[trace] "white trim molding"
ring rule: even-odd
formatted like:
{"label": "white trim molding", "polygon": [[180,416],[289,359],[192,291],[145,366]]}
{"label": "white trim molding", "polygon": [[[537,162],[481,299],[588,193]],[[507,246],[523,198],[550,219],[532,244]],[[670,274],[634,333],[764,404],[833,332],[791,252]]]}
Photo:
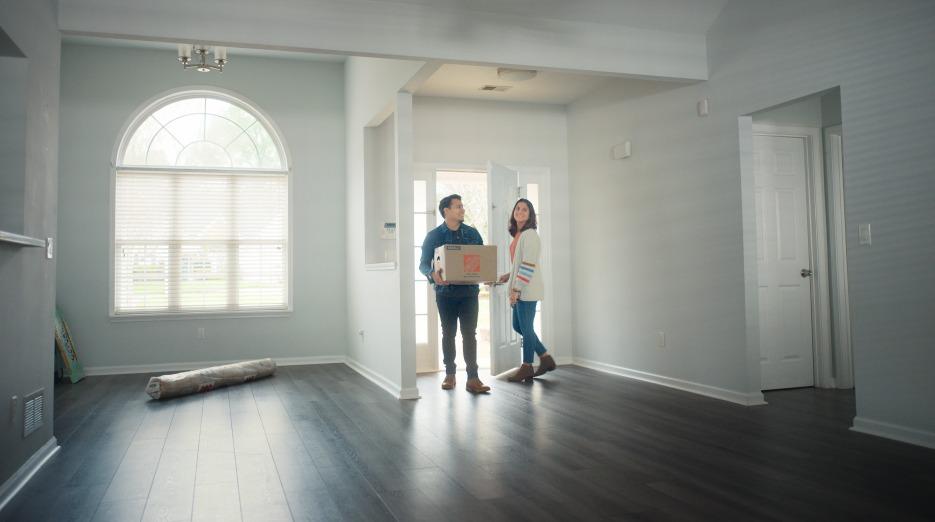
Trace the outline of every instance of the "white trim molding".
{"label": "white trim molding", "polygon": [[[343,356],[314,356],[304,357],[272,358],[278,366],[316,365],[321,364],[344,364],[398,399],[417,399],[421,397],[417,387],[401,388],[384,377],[353,359]],[[90,376],[159,373],[186,371],[239,362],[246,359],[210,361],[138,365],[108,366],[99,366],[85,367],[85,375]]]}
{"label": "white trim molding", "polygon": [[920,430],[896,424],[860,417],[854,417],[851,429],[853,431],[876,436],[929,448],[935,449],[935,432]]}
{"label": "white trim molding", "polygon": [[56,437],[53,436],[39,449],[8,479],[0,486],[0,513],[4,509],[9,502],[14,498],[31,479],[60,449]]}
{"label": "white trim molding", "polygon": [[399,394],[399,399],[406,400],[412,400],[422,398],[417,387],[409,387],[407,388],[401,388]]}
{"label": "white trim molding", "polygon": [[830,303],[832,312],[831,323],[833,332],[832,341],[835,365],[834,387],[848,389],[854,387],[853,357],[846,252],[846,230],[844,196],[843,147],[843,127],[838,126],[824,128],[825,170],[828,202],[829,282],[833,283]]}
{"label": "white trim molding", "polygon": [[397,267],[396,262],[392,262],[373,263],[365,264],[363,268],[367,271],[395,271]]}
{"label": "white trim molding", "polygon": [[555,359],[557,365],[570,365],[575,364],[575,358],[572,356],[556,356]]}
{"label": "white trim molding", "polygon": [[766,405],[762,392],[745,393],[716,387],[694,382],[651,373],[577,357],[573,359],[575,365],[629,378],[673,388],[746,406]]}
{"label": "white trim molding", "polygon": [[345,364],[349,367],[387,392],[394,397],[405,400],[412,399],[419,399],[420,395],[417,387],[412,387],[402,388],[388,379],[352,358],[346,357]]}
{"label": "white trim molding", "polygon": [[[246,359],[204,362],[186,362],[159,364],[112,366],[99,366],[85,367],[85,375],[90,376],[113,375],[170,372],[187,371],[240,362]],[[339,364],[345,362],[345,356],[313,356],[311,357],[301,357],[273,358],[278,366],[312,365],[319,364]]]}

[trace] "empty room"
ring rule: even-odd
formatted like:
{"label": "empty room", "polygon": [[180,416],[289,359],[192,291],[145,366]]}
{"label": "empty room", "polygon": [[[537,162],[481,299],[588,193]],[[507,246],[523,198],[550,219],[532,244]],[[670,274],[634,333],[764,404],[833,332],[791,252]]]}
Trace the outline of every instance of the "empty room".
{"label": "empty room", "polygon": [[628,0],[624,1],[286,0],[271,3],[116,0],[11,0],[0,7],[0,521],[291,520],[935,520],[935,341],[935,152],[926,128],[935,121],[935,5],[928,1]]}

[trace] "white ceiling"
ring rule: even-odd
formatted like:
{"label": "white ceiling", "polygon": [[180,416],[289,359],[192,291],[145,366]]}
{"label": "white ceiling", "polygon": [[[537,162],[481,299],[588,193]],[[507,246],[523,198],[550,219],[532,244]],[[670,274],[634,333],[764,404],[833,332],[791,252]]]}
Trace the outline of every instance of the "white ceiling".
{"label": "white ceiling", "polygon": [[[444,64],[416,90],[415,95],[481,100],[553,104],[566,105],[595,90],[613,83],[613,88],[625,91],[638,85],[645,86],[649,81],[616,77],[549,71],[539,71],[535,78],[520,82],[512,82],[499,79],[496,66]],[[479,90],[484,85],[502,85],[511,86],[509,90],[502,92]]]}
{"label": "white ceiling", "polygon": [[[111,47],[136,48],[165,50],[173,53],[177,53],[177,44],[182,42],[171,42],[144,40],[112,38],[78,35],[71,35],[65,34],[62,38],[63,43],[70,43]],[[345,62],[346,56],[338,54],[321,54],[306,52],[248,48],[228,47],[228,58],[235,61],[237,56],[256,56],[309,61]],[[197,42],[184,42],[188,43],[199,43]]]}
{"label": "white ceiling", "polygon": [[570,21],[620,25],[652,30],[699,34],[705,34],[729,0],[380,0],[385,2],[414,4],[431,7],[441,7],[450,9]]}

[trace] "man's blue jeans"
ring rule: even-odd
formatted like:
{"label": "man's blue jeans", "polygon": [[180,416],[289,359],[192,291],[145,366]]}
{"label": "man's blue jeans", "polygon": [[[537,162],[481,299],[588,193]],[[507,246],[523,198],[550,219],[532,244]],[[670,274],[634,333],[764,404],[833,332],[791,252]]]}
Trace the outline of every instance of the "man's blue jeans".
{"label": "man's blue jeans", "polygon": [[451,297],[436,293],[436,299],[442,330],[442,349],[446,375],[452,375],[456,373],[455,355],[456,357],[455,339],[459,322],[461,330],[463,345],[463,354],[466,366],[468,380],[478,378],[476,329],[478,320],[479,308],[479,300],[477,294],[460,297]]}
{"label": "man's blue jeans", "polygon": [[546,350],[539,338],[534,329],[534,321],[536,313],[537,301],[518,301],[513,307],[513,329],[522,336],[523,363],[532,364],[534,359],[534,354],[542,355]]}

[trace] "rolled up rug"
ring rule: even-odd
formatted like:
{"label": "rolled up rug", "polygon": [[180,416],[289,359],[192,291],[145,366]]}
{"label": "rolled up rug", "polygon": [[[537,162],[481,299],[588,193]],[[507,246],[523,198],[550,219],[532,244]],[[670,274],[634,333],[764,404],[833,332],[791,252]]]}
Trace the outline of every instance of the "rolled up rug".
{"label": "rolled up rug", "polygon": [[271,358],[247,361],[155,377],[151,377],[145,391],[154,399],[165,399],[200,392],[205,392],[217,388],[230,385],[239,384],[270,376],[275,372],[276,364]]}

